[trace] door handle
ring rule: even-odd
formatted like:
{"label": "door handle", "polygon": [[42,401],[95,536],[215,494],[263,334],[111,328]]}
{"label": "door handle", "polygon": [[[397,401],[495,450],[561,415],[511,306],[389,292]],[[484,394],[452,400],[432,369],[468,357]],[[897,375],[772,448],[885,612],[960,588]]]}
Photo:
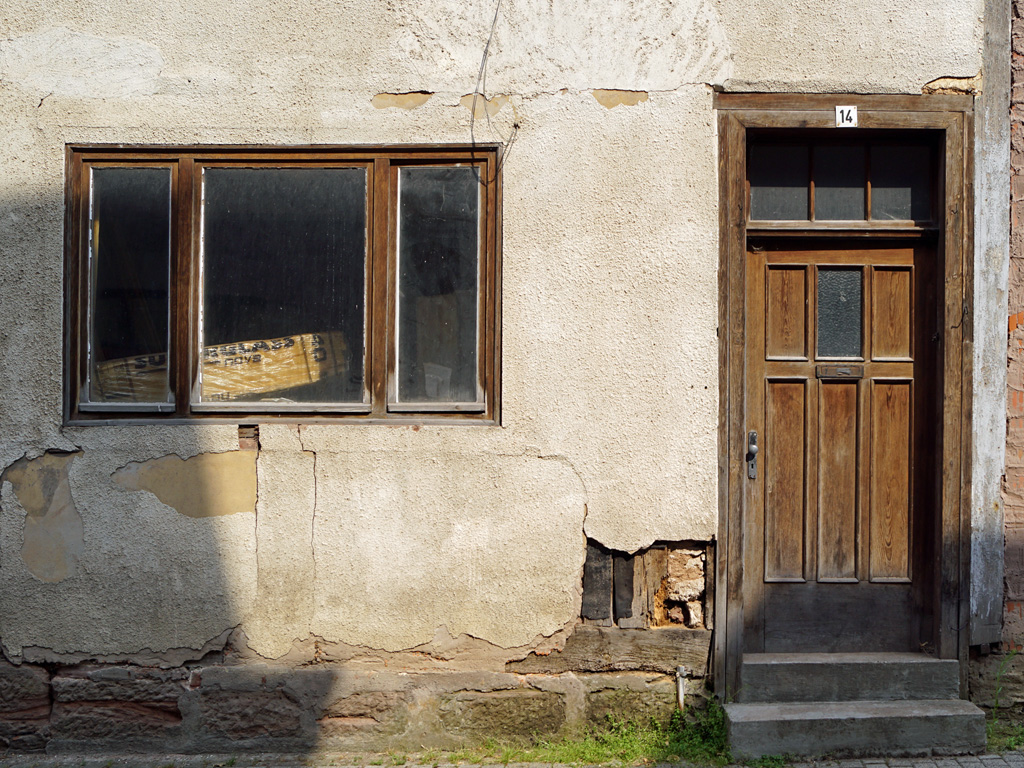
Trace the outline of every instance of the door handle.
{"label": "door handle", "polygon": [[759,452],[758,441],[758,436],[756,431],[750,431],[748,434],[748,439],[746,459],[747,465],[747,475],[749,479],[757,479],[757,457]]}

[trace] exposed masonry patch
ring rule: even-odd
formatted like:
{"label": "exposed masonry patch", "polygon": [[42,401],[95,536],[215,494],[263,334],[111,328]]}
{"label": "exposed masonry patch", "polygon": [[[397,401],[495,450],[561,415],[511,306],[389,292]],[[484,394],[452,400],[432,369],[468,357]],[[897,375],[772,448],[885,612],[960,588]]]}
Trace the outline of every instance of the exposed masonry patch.
{"label": "exposed masonry patch", "polygon": [[922,87],[922,94],[948,94],[952,95],[963,94],[975,95],[982,91],[982,73],[969,77],[943,77],[932,80]]}
{"label": "exposed masonry patch", "polygon": [[489,98],[480,93],[474,94],[473,93],[462,96],[459,103],[464,107],[472,112],[473,119],[482,119],[496,115],[509,101],[509,96],[504,94],[499,94]]}
{"label": "exposed masonry patch", "polygon": [[47,583],[59,582],[75,574],[84,548],[84,537],[82,520],[72,496],[69,478],[69,466],[80,453],[48,452],[37,458],[23,458],[10,465],[0,476],[0,484],[9,481],[19,502],[26,512],[21,556],[28,570],[35,578]]}
{"label": "exposed masonry patch", "polygon": [[191,518],[208,518],[255,511],[257,494],[256,463],[257,451],[247,450],[200,454],[185,460],[174,454],[142,462],[132,462],[116,470],[112,477],[116,483],[127,490],[152,492],[161,502]]}
{"label": "exposed masonry patch", "polygon": [[591,91],[594,98],[604,107],[610,109],[620,105],[633,106],[637,104],[648,100],[649,94],[645,91],[615,90],[617,89],[595,89]]}
{"label": "exposed masonry patch", "polygon": [[394,93],[379,93],[372,97],[371,103],[376,109],[395,108],[399,108],[409,110],[419,107],[426,103],[434,94],[424,91],[414,91],[416,92]]}
{"label": "exposed masonry patch", "polygon": [[159,74],[164,64],[160,49],[142,40],[95,36],[58,27],[22,36],[0,43],[0,80],[6,80],[20,88],[42,94],[82,98],[123,98],[156,93],[158,86]]}

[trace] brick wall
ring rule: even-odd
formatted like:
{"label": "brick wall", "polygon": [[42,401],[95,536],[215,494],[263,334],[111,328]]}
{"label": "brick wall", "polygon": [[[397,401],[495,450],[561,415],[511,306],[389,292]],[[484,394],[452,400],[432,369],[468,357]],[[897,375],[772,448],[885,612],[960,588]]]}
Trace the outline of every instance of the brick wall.
{"label": "brick wall", "polygon": [[[1006,601],[1013,608],[1024,600],[1024,0],[1014,0],[1012,26],[1011,115],[1011,155],[1012,179],[1011,242],[1009,288],[1009,324],[1007,416],[1008,420],[1006,469],[1004,484],[1006,549],[1005,554]],[[1015,647],[1024,644],[1024,622],[1013,620],[1020,610],[1009,610],[1007,617],[1005,639]]]}

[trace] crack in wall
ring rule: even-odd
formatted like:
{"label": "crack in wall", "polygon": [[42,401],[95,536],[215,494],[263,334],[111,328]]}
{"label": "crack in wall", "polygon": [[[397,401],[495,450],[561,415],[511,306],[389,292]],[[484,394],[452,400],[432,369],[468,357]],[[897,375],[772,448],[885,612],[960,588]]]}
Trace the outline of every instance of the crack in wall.
{"label": "crack in wall", "polygon": [[310,547],[313,566],[313,580],[315,585],[318,574],[315,540],[316,530],[316,519],[318,504],[318,455],[316,451],[307,448],[303,440],[303,425],[298,425],[296,430],[300,448],[303,453],[311,455],[313,460],[312,475],[312,482],[313,500],[311,521],[310,528]]}
{"label": "crack in wall", "polygon": [[316,524],[316,519],[318,504],[318,489],[317,470],[318,456],[315,451],[303,451],[311,454],[313,459],[312,478],[313,502],[310,529],[310,545],[313,568],[313,579],[314,585],[317,581],[318,574],[317,565],[317,553],[315,544]]}

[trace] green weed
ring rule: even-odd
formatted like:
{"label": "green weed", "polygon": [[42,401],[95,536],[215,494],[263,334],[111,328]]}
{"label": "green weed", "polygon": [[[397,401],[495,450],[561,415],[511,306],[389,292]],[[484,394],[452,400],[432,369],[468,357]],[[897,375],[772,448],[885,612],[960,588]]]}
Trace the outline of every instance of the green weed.
{"label": "green weed", "polygon": [[[624,721],[609,716],[604,726],[576,736],[542,738],[532,745],[489,740],[479,746],[448,753],[445,759],[451,763],[497,763],[504,764],[524,762],[590,765],[613,763],[630,765],[684,761],[705,766],[724,766],[732,760],[726,746],[724,712],[716,699],[710,699],[704,708],[674,712],[667,726],[653,719],[645,723],[634,720]],[[778,768],[784,763],[766,763],[756,768]]]}
{"label": "green weed", "polygon": [[743,763],[750,768],[782,768],[789,763],[789,759],[781,755],[769,755],[746,761]]}
{"label": "green weed", "polygon": [[1005,722],[1001,720],[1003,681],[1004,676],[1013,660],[1020,651],[1013,649],[1007,653],[998,666],[996,673],[992,707],[986,719],[986,725],[987,747],[989,752],[999,752],[1016,750],[1024,746],[1024,723],[1016,722]]}

